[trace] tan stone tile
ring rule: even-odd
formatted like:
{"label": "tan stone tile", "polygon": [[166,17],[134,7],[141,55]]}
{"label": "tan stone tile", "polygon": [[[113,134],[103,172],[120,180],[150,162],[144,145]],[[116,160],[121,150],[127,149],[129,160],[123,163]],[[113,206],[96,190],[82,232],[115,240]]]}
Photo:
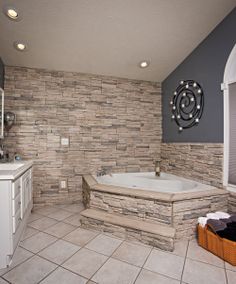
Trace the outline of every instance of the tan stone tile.
{"label": "tan stone tile", "polygon": [[27,226],[24,231],[22,236],[21,240],[24,240],[38,233],[39,231],[31,227]]}
{"label": "tan stone tile", "polygon": [[34,213],[39,214],[45,216],[47,216],[53,213],[54,211],[55,213],[58,209],[51,206],[45,206],[35,209],[33,209],[33,214],[36,214]]}
{"label": "tan stone tile", "polygon": [[27,223],[30,223],[34,221],[44,217],[45,216],[35,213],[31,213],[28,218]]}
{"label": "tan stone tile", "polygon": [[224,268],[224,261],[219,258],[210,252],[206,250],[199,246],[195,239],[189,242],[188,252],[187,253],[187,257],[192,259],[195,260],[204,262]]}
{"label": "tan stone tile", "polygon": [[0,278],[0,284],[7,284],[9,283],[4,280],[5,279]]}
{"label": "tan stone tile", "polygon": [[198,283],[205,284],[226,284],[226,280],[225,273],[224,269],[208,264],[196,261],[190,259],[186,259],[186,261],[183,276],[183,281],[187,283],[196,284],[200,284]]}
{"label": "tan stone tile", "polygon": [[67,270],[60,267],[59,267],[40,283],[43,284],[66,284],[83,284],[87,283],[87,279],[84,278]]}
{"label": "tan stone tile", "polygon": [[58,223],[50,227],[43,231],[45,232],[56,237],[61,238],[68,234],[69,233],[76,229],[76,227],[72,226],[72,225],[61,222]]}
{"label": "tan stone tile", "polygon": [[108,256],[112,255],[112,254],[115,250],[122,242],[122,241],[116,238],[101,234],[96,237],[86,245],[86,248],[90,249]]}
{"label": "tan stone tile", "polygon": [[70,224],[74,226],[78,226],[77,227],[81,226],[80,219],[81,219],[81,215],[79,214],[76,214],[72,215],[62,221],[69,224]]}
{"label": "tan stone tile", "polygon": [[55,219],[59,221],[61,221],[67,218],[72,215],[74,214],[68,211],[63,210],[59,210],[57,211],[56,211],[48,215],[49,218],[51,218]]}
{"label": "tan stone tile", "polygon": [[75,244],[81,246],[81,247],[88,243],[88,242],[98,235],[96,232],[80,228],[78,228],[64,237],[63,239]]}
{"label": "tan stone tile", "polygon": [[42,218],[37,220],[36,220],[28,224],[28,226],[32,227],[38,230],[44,230],[57,223],[57,221],[53,219],[45,217]]}
{"label": "tan stone tile", "polygon": [[142,266],[144,263],[151,250],[151,248],[146,246],[138,245],[138,244],[125,241],[122,244],[115,252],[112,257],[120,260],[125,261],[131,264],[138,266]]}
{"label": "tan stone tile", "polygon": [[188,246],[189,241],[185,240],[187,241],[183,240],[185,241],[181,241],[175,242],[174,246],[174,250],[173,252],[169,252],[183,257],[187,256],[186,255],[186,254]]}
{"label": "tan stone tile", "polygon": [[90,278],[104,263],[107,259],[107,257],[103,255],[97,253],[84,248],[80,250],[62,265],[64,267],[87,278]]}
{"label": "tan stone tile", "polygon": [[226,271],[228,280],[228,284],[235,284],[236,282],[236,272],[235,272],[228,270]]}
{"label": "tan stone tile", "polygon": [[63,207],[63,211],[64,210],[74,213],[79,213],[84,210],[85,210],[85,208],[83,204],[81,203],[76,204],[66,205],[67,206]]}
{"label": "tan stone tile", "polygon": [[93,280],[98,283],[109,284],[133,284],[134,281],[138,274],[140,270],[141,269],[137,267],[121,261],[111,258],[102,266],[101,270],[100,268],[97,273],[93,276],[92,280]]}
{"label": "tan stone tile", "polygon": [[35,257],[31,258],[25,262],[16,267],[5,275],[4,274],[4,278],[8,281],[13,284],[32,284],[37,283],[57,267],[56,265],[52,263],[37,256],[33,256]]}
{"label": "tan stone tile", "polygon": [[153,249],[144,266],[144,268],[145,268],[154,272],[159,273],[164,275],[175,279],[180,280],[183,268],[184,262],[184,258],[179,256],[162,251],[154,249]]}
{"label": "tan stone tile", "polygon": [[57,240],[58,239],[50,235],[46,234],[42,232],[39,232],[39,233],[25,240],[20,243],[20,246],[34,253],[38,253],[39,251],[43,249]]}
{"label": "tan stone tile", "polygon": [[40,252],[39,251],[39,255],[45,258],[50,261],[60,264],[62,263],[70,257],[76,252],[80,249],[80,247],[71,243],[67,242],[63,240],[59,240],[57,241]]}
{"label": "tan stone tile", "polygon": [[236,272],[236,266],[234,266],[230,264],[227,262],[225,262],[225,268],[229,270],[231,270],[235,272]]}
{"label": "tan stone tile", "polygon": [[142,270],[137,279],[135,282],[135,284],[180,284],[180,281],[172,279],[156,273],[143,269]]}

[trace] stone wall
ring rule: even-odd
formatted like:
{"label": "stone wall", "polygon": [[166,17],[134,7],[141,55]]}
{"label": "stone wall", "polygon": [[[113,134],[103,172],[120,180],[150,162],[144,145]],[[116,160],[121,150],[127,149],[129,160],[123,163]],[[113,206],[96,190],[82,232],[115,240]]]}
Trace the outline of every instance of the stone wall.
{"label": "stone wall", "polygon": [[192,179],[199,182],[211,185],[218,187],[222,187],[223,176],[223,144],[211,143],[162,143],[161,150],[161,170],[164,172],[168,172],[183,177]]}
{"label": "stone wall", "polygon": [[228,209],[229,213],[233,213],[236,214],[236,192],[230,192],[228,202]]}
{"label": "stone wall", "polygon": [[[33,182],[34,190],[34,202],[38,204],[45,203],[74,202],[81,199],[81,187],[82,175],[88,173],[94,173],[103,168],[116,172],[147,171],[153,170],[153,160],[160,158],[161,130],[161,91],[160,84],[156,83],[76,73],[14,67],[6,67],[5,84],[5,109],[16,113],[16,124],[9,132],[4,142],[12,155],[16,152],[24,158],[34,160]],[[60,145],[61,136],[70,139],[69,147]],[[61,180],[67,180],[67,189],[61,189],[59,185]]]}

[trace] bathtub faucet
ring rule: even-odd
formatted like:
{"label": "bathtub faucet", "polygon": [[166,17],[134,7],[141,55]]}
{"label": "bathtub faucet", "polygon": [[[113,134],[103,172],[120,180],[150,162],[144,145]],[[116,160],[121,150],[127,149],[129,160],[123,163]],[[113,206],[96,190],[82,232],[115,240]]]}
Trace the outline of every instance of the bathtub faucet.
{"label": "bathtub faucet", "polygon": [[160,167],[161,161],[162,160],[156,160],[155,163],[155,174],[156,176],[160,176],[161,170],[161,165]]}
{"label": "bathtub faucet", "polygon": [[103,176],[107,174],[107,170],[105,169],[103,169],[97,172],[97,174],[98,178],[99,176]]}

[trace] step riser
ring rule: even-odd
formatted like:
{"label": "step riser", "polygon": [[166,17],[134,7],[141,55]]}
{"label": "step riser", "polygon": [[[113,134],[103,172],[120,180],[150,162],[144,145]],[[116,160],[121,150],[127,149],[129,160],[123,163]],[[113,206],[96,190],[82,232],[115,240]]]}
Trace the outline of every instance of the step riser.
{"label": "step riser", "polygon": [[115,236],[128,240],[137,241],[141,242],[145,244],[159,248],[163,250],[169,251],[173,251],[174,247],[174,238],[166,237],[146,232],[139,230],[128,228],[122,226],[116,225],[103,221],[97,220],[95,219],[82,216],[81,221],[81,226],[84,228],[96,230],[114,235]]}

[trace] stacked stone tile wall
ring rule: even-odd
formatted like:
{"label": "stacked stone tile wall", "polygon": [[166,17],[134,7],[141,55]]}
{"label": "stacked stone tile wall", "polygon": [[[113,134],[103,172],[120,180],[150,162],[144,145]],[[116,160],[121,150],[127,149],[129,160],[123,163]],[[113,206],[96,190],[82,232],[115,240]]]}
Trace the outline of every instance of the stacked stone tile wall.
{"label": "stacked stone tile wall", "polygon": [[[82,198],[81,189],[82,175],[88,173],[95,173],[102,168],[115,172],[153,171],[153,160],[160,158],[161,132],[161,92],[160,83],[157,83],[83,74],[14,67],[6,67],[5,96],[5,109],[16,113],[16,123],[7,134],[4,142],[12,156],[15,152],[25,159],[30,159],[35,162],[33,175],[34,197],[34,202],[38,204],[65,202],[74,202]],[[70,138],[70,147],[60,145],[61,137]],[[61,180],[67,180],[67,187],[63,190],[59,185]]]}
{"label": "stacked stone tile wall", "polygon": [[229,213],[233,213],[236,214],[236,192],[230,192],[229,196],[228,205],[228,209]]}
{"label": "stacked stone tile wall", "polygon": [[223,144],[218,143],[162,143],[161,150],[161,171],[170,173],[197,181],[203,183],[211,185],[218,187],[222,187],[223,163]]}

